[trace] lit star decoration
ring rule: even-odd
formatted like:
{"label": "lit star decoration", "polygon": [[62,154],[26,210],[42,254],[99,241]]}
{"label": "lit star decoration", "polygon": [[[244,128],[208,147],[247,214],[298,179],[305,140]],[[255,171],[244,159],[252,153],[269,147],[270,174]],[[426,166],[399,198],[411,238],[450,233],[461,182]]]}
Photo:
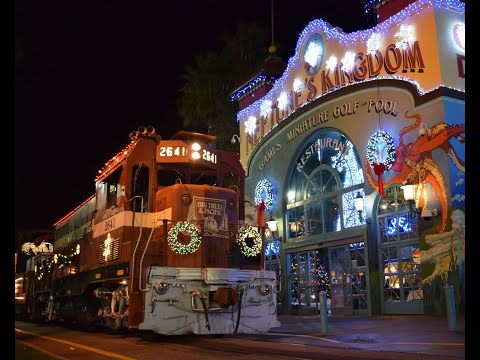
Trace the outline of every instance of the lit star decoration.
{"label": "lit star decoration", "polygon": [[[237,232],[236,240],[240,247],[241,252],[248,257],[252,257],[257,255],[261,252],[262,246],[262,241],[261,237],[259,233],[256,229],[249,225],[246,225],[241,227],[238,233]],[[247,245],[246,240],[248,238],[253,238],[253,244],[251,247]]]}
{"label": "lit star decoration", "polygon": [[351,52],[352,51],[347,51],[345,54],[343,59],[341,59],[342,67],[343,71],[344,70],[350,71],[353,68],[354,64],[355,57],[355,53]]}
{"label": "lit star decoration", "polygon": [[[261,179],[257,184],[255,190],[255,195],[254,200],[256,205],[259,205],[263,199],[267,210],[270,210],[272,207],[274,199],[273,188],[271,182],[265,179]],[[265,193],[265,197],[264,199],[264,195]]]}
{"label": "lit star decoration", "polygon": [[[184,255],[192,253],[196,251],[199,247],[201,243],[201,238],[200,233],[196,226],[190,222],[184,221],[180,221],[171,228],[168,233],[168,243],[172,251],[176,253]],[[182,232],[186,233],[191,236],[191,241],[185,245],[178,242],[178,234]]]}
{"label": "lit star decoration", "polygon": [[407,49],[409,43],[413,43],[415,39],[414,33],[414,29],[413,25],[407,25],[401,24],[400,27],[400,31],[398,32],[394,35],[399,40],[395,44],[397,48]]}
{"label": "lit star decoration", "polygon": [[108,257],[111,253],[111,247],[112,239],[110,233],[109,234],[108,232],[107,237],[104,242],[104,248],[103,255],[105,259],[106,262]]}
{"label": "lit star decoration", "polygon": [[327,60],[326,61],[326,68],[331,71],[333,71],[337,65],[338,59],[333,55]]}
{"label": "lit star decoration", "polygon": [[245,132],[250,135],[253,135],[255,131],[256,123],[256,117],[252,116],[251,115],[245,123]]}
{"label": "lit star decoration", "polygon": [[381,41],[381,35],[377,33],[372,33],[372,34],[368,40],[367,41],[367,54],[372,54],[372,56],[375,52],[375,51],[380,49]]}
{"label": "lit star decoration", "polygon": [[379,191],[382,196],[384,196],[382,175],[384,171],[388,171],[392,166],[395,161],[395,149],[393,137],[385,131],[376,131],[369,139],[367,146],[367,152],[366,157],[368,162],[373,168],[375,173],[378,177],[378,181]]}

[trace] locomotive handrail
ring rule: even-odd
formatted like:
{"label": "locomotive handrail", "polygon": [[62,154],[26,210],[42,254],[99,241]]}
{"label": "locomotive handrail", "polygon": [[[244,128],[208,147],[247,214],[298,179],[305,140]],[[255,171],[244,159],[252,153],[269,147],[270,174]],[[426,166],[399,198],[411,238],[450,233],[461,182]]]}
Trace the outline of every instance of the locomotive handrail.
{"label": "locomotive handrail", "polygon": [[[136,195],[131,198],[132,199],[126,200],[127,203],[135,199],[136,198],[140,198],[141,200],[141,213],[142,215],[140,219],[140,229],[139,234],[134,250],[132,258],[131,283],[131,292],[134,293],[133,285],[134,281],[135,258],[136,253],[142,233],[143,225],[142,220],[143,222],[143,211],[144,207],[143,204],[144,200],[142,196],[138,195]],[[134,215],[133,216],[132,222],[133,220],[134,222]],[[134,211],[133,210],[133,214],[136,212]]]}
{"label": "locomotive handrail", "polygon": [[[144,257],[150,241],[152,237],[154,231],[159,221],[159,219],[154,219],[152,228],[146,244],[140,260],[140,266],[139,285],[139,290],[145,292],[149,291],[150,290],[146,288],[148,287],[142,288],[142,271],[143,273],[142,266]],[[133,274],[132,276],[132,284],[133,282]]]}

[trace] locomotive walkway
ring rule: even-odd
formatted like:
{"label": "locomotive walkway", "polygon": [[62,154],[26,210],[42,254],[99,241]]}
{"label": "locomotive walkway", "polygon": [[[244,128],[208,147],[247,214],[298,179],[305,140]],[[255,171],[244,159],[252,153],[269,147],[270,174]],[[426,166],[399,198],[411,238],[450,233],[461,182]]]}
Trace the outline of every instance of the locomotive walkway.
{"label": "locomotive walkway", "polygon": [[[328,316],[327,333],[322,333],[320,315],[279,315],[280,327],[271,329],[269,335],[290,335],[295,336],[295,341],[303,344],[364,350],[392,352],[398,353],[400,358],[404,355],[413,354],[439,356],[439,359],[467,359],[465,328],[465,321],[463,317],[456,317],[456,327],[452,325],[453,332],[450,329],[447,317],[442,317],[419,315],[346,316]],[[469,340],[468,345],[473,345]]]}

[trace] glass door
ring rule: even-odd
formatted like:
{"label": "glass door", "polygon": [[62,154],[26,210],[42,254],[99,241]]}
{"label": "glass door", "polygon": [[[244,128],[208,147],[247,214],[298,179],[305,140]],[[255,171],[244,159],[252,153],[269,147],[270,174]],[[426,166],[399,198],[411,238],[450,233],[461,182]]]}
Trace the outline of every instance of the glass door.
{"label": "glass door", "polygon": [[353,315],[352,277],[351,265],[352,265],[349,245],[342,245],[344,246],[329,248],[330,277],[331,297],[331,311],[332,315]]}
{"label": "glass door", "polygon": [[318,314],[319,310],[319,299],[320,291],[326,291],[327,299],[327,306],[330,302],[330,281],[328,269],[327,249],[323,248],[303,253],[294,253],[288,255],[288,261],[290,266],[289,273],[289,278],[290,310],[292,313],[305,314]]}
{"label": "glass door", "polygon": [[423,290],[421,282],[421,271],[418,232],[418,216],[416,211],[410,207],[403,198],[403,192],[399,186],[393,186],[386,189],[384,198],[380,201],[377,217],[379,244],[379,259],[381,287],[382,314],[423,314],[424,310],[423,297]]}

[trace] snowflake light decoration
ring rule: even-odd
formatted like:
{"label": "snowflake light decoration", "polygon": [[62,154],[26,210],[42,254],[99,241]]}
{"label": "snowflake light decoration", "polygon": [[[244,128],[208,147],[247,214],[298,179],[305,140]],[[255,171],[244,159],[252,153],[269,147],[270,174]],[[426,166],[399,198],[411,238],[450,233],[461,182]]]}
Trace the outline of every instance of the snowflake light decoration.
{"label": "snowflake light decoration", "polygon": [[297,78],[296,78],[293,83],[293,88],[295,92],[300,92],[302,91],[304,82],[301,79]]}
{"label": "snowflake light decoration", "polygon": [[408,43],[413,42],[414,40],[414,29],[413,25],[407,25],[401,24],[400,27],[400,31],[395,34],[394,37],[398,38],[399,41],[395,44],[397,48],[401,48],[405,50],[407,49]]}
{"label": "snowflake light decoration", "polygon": [[326,68],[331,71],[333,71],[337,65],[338,59],[333,55],[327,60],[326,61]]}
{"label": "snowflake light decoration", "polygon": [[254,116],[249,116],[248,120],[245,123],[245,132],[250,135],[253,135],[255,131],[256,123],[256,117]]}
{"label": "snowflake light decoration", "polygon": [[367,41],[367,54],[372,54],[372,56],[375,52],[375,51],[380,49],[381,39],[381,35],[378,33],[376,33],[374,32]]}
{"label": "snowflake light decoration", "polygon": [[352,69],[354,65],[355,55],[356,54],[350,51],[347,51],[344,56],[345,57],[341,60],[342,66],[342,70],[344,70],[348,71]]}
{"label": "snowflake light decoration", "polygon": [[282,92],[279,97],[278,100],[278,107],[281,109],[285,109],[287,107],[288,103],[288,98],[286,93],[284,92]]}
{"label": "snowflake light decoration", "polygon": [[304,56],[305,63],[306,62],[312,66],[316,66],[317,61],[318,57],[322,50],[320,44],[319,44],[314,41],[310,42]]}
{"label": "snowflake light decoration", "polygon": [[272,105],[272,101],[270,100],[266,100],[262,102],[260,109],[260,115],[264,117],[265,117],[270,113]]}

